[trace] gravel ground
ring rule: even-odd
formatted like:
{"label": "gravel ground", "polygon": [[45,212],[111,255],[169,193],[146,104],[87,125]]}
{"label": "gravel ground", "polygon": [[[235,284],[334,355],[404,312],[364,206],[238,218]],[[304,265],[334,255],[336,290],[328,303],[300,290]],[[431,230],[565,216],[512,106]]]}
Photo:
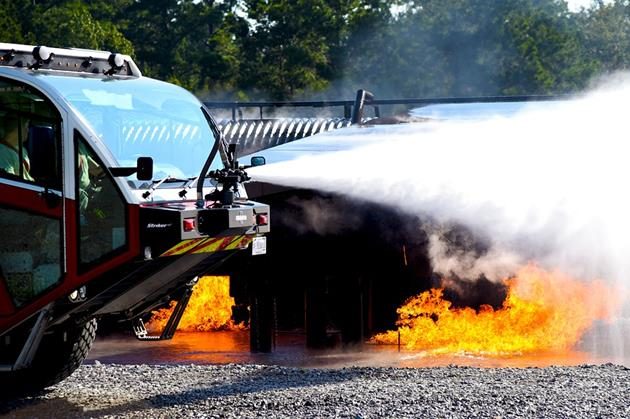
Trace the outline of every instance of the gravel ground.
{"label": "gravel ground", "polygon": [[111,417],[154,418],[203,417],[259,417],[272,418],[281,417],[304,418],[310,417],[475,418],[547,417],[552,418],[630,418],[630,368],[610,364],[595,366],[491,369],[453,366],[434,368],[368,368],[312,369],[233,364],[216,366],[200,365],[109,365],[97,363],[80,367],[70,378],[37,397],[13,402],[3,410],[6,417],[28,418]]}

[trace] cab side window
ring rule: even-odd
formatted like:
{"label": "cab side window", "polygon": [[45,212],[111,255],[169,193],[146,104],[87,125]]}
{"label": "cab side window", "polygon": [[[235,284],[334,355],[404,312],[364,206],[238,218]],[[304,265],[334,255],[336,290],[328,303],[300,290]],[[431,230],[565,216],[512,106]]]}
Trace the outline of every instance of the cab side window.
{"label": "cab side window", "polygon": [[75,142],[76,192],[78,209],[79,241],[79,261],[80,267],[84,268],[105,258],[126,247],[126,214],[124,201],[113,179],[98,156],[91,150],[83,136],[75,130]]}
{"label": "cab side window", "polygon": [[0,79],[0,176],[31,182],[55,189],[61,190],[60,151],[60,117],[56,109],[41,93],[27,85],[7,79]]}

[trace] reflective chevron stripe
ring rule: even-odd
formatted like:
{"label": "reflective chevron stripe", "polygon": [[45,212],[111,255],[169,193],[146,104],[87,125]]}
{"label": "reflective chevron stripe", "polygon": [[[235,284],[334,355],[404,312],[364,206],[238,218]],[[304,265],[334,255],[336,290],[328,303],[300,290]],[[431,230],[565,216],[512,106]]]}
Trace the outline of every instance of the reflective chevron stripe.
{"label": "reflective chevron stripe", "polygon": [[253,241],[253,236],[245,235],[239,236],[232,236],[220,238],[204,238],[185,240],[179,243],[160,255],[160,257],[173,256],[187,254],[191,254],[210,253],[220,251],[239,249],[244,249]]}

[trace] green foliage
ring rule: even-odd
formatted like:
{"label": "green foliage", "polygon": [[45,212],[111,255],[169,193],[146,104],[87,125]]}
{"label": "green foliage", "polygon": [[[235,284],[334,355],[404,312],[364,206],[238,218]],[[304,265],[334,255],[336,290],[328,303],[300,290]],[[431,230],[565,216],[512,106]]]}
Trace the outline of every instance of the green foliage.
{"label": "green foliage", "polygon": [[598,7],[582,11],[577,18],[579,22],[580,32],[580,42],[585,50],[585,56],[594,61],[594,65],[600,73],[607,73],[615,71],[628,69],[630,65],[630,4],[624,0],[616,0],[610,4],[602,4]]}
{"label": "green foliage", "polygon": [[[94,19],[86,5],[79,1],[75,1],[48,8],[35,15],[33,19],[35,34],[39,44],[94,49],[109,49],[130,54],[133,50],[132,44],[119,32],[115,26],[108,22],[100,23]],[[56,22],[56,30],[50,30],[50,22]]]}
{"label": "green foliage", "polygon": [[502,93],[511,94],[569,92],[583,88],[594,69],[592,63],[585,59],[584,52],[578,38],[578,29],[574,16],[569,13],[565,4],[549,0],[542,2],[525,3],[526,7],[514,8],[507,12],[503,28],[504,38],[503,49],[504,65],[501,76]]}
{"label": "green foliage", "polygon": [[517,94],[572,92],[584,88],[594,76],[630,68],[630,5],[627,0],[599,1],[578,12],[570,12],[563,0],[222,0],[0,0],[0,39],[4,42],[40,44],[110,50],[131,54],[146,75],[174,82],[201,95],[237,99],[259,98],[288,99],[321,95],[349,97],[359,87],[368,88],[381,97]]}
{"label": "green foliage", "polygon": [[224,1],[217,4],[213,1],[173,0],[137,0],[126,9],[125,15],[130,18],[130,23],[126,26],[125,33],[134,43],[137,60],[147,75],[171,81],[194,91],[200,91],[232,87],[238,75],[241,60],[239,47],[235,34],[239,29],[240,20],[235,14],[236,1]]}
{"label": "green foliage", "polygon": [[[374,90],[398,96],[403,92],[409,96],[481,95],[565,92],[582,87],[593,72],[592,61],[587,60],[578,39],[576,24],[565,3],[552,0],[512,0],[498,1],[476,0],[418,0],[409,3],[407,10],[386,27],[362,40],[363,44],[375,47],[351,50],[350,61],[369,69],[368,77],[361,80]],[[355,64],[353,74],[361,74],[361,68]],[[380,53],[386,48],[393,52],[387,55]]]}
{"label": "green foliage", "polygon": [[283,99],[294,96],[307,88],[318,90],[325,88],[331,72],[330,52],[335,42],[339,42],[340,21],[340,11],[335,6],[341,7],[345,6],[338,1],[318,0],[276,1],[254,0],[245,0],[244,4],[248,12],[248,17],[256,22],[249,32],[244,43],[245,56],[244,73],[241,80],[246,88],[253,89],[267,93],[274,99]]}
{"label": "green foliage", "polygon": [[0,0],[0,39],[5,42],[16,43],[20,43],[25,42],[25,40],[15,4],[12,0]]}

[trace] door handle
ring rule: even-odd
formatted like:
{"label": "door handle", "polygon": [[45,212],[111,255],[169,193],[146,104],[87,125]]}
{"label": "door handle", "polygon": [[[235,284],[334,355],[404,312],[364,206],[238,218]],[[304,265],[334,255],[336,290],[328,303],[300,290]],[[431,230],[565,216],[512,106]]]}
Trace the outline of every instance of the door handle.
{"label": "door handle", "polygon": [[46,203],[47,207],[52,209],[58,207],[61,203],[61,197],[55,193],[47,189],[46,189],[40,194]]}

